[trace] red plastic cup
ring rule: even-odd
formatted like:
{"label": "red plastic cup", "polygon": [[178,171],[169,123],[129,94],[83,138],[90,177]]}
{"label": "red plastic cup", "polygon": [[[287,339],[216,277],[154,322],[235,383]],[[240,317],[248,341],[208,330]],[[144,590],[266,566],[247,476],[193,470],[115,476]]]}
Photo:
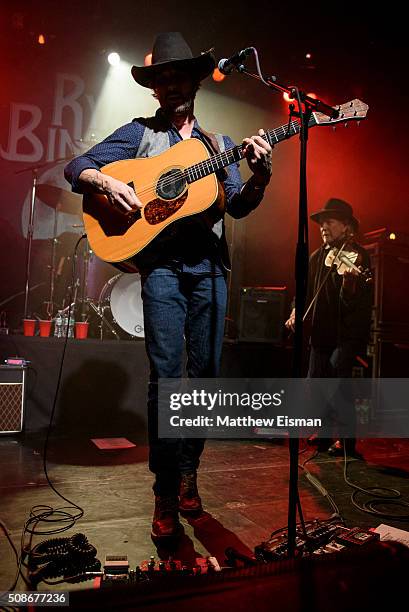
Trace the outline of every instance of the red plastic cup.
{"label": "red plastic cup", "polygon": [[89,323],[87,322],[76,322],[75,325],[75,338],[78,339],[86,339],[88,334]]}
{"label": "red plastic cup", "polygon": [[49,337],[50,335],[52,322],[49,320],[39,320],[39,324],[40,336],[43,337]]}
{"label": "red plastic cup", "polygon": [[34,336],[35,330],[35,326],[36,320],[34,319],[23,319],[23,328],[24,336]]}

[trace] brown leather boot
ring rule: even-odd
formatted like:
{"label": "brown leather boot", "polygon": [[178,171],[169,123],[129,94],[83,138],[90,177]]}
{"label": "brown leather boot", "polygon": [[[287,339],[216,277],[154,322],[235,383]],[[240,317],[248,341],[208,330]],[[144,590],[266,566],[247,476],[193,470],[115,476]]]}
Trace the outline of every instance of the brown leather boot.
{"label": "brown leather boot", "polygon": [[155,496],[155,507],[152,525],[152,538],[173,538],[183,534],[183,528],[179,521],[178,512],[178,497],[176,496]]}
{"label": "brown leather boot", "polygon": [[203,512],[203,509],[197,486],[197,476],[196,472],[186,474],[182,474],[181,478],[179,494],[179,509],[182,513],[193,514],[199,514]]}

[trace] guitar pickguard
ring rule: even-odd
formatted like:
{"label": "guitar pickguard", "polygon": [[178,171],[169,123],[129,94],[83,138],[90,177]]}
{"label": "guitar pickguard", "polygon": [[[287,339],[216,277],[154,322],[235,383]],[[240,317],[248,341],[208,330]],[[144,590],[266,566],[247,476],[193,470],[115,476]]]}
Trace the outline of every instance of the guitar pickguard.
{"label": "guitar pickguard", "polygon": [[154,225],[161,223],[177,212],[183,205],[188,195],[187,189],[180,197],[170,201],[163,200],[159,198],[153,200],[147,203],[144,208],[144,215],[145,219],[149,224]]}

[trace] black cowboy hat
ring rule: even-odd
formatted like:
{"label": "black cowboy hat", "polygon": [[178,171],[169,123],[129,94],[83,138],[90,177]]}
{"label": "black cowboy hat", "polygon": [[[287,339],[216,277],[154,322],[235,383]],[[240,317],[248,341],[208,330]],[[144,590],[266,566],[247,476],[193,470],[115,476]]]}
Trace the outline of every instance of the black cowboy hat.
{"label": "black cowboy hat", "polygon": [[215,58],[211,50],[202,53],[198,56],[194,57],[192,51],[180,32],[166,32],[157,35],[153,46],[152,55],[152,61],[151,65],[141,67],[133,66],[131,71],[132,75],[136,82],[145,87],[149,88],[153,88],[153,80],[158,71],[164,68],[171,67],[175,67],[190,71],[200,82],[202,80],[211,74],[215,67],[216,63]]}
{"label": "black cowboy hat", "polygon": [[343,200],[335,198],[330,198],[322,209],[310,215],[311,220],[320,224],[324,218],[333,218],[350,224],[355,232],[357,231],[359,226],[359,221],[354,216],[352,207],[350,204]]}

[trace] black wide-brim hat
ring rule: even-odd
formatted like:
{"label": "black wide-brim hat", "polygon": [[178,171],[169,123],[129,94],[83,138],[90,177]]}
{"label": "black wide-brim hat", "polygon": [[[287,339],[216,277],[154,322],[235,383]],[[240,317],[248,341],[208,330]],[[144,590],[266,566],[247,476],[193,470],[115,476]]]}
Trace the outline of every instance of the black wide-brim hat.
{"label": "black wide-brim hat", "polygon": [[132,75],[136,82],[145,87],[152,89],[155,75],[160,71],[168,67],[175,67],[188,71],[199,81],[201,81],[212,73],[216,65],[216,61],[211,49],[202,53],[198,56],[194,56],[189,46],[180,32],[166,32],[158,35],[155,40],[152,52],[152,61],[151,65],[139,67],[134,65],[131,70]]}
{"label": "black wide-brim hat", "polygon": [[323,219],[333,218],[350,224],[355,231],[357,231],[359,227],[359,221],[354,216],[352,207],[350,204],[343,200],[335,198],[330,198],[322,209],[310,215],[311,220],[317,223],[321,223]]}

